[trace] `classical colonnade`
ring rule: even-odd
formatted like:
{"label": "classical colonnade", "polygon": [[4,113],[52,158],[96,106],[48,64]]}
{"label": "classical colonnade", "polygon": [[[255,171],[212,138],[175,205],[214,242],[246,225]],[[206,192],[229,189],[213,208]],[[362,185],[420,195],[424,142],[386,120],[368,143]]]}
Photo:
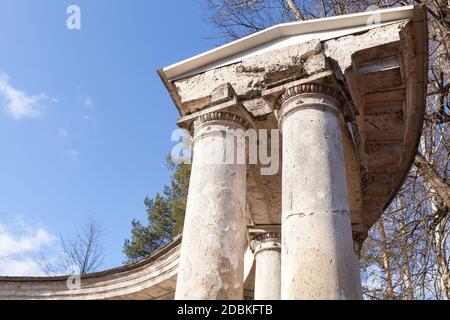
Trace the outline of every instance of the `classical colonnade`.
{"label": "classical colonnade", "polygon": [[[406,176],[416,152],[423,118],[426,87],[427,25],[424,6],[405,7],[278,25],[161,69],[158,72],[181,116],[176,124],[187,130],[192,138],[193,152],[192,168],[175,293],[175,299],[241,299],[254,287],[243,277],[248,265],[244,266],[244,256],[249,246],[253,251],[255,266],[254,299],[363,299],[358,261],[362,244],[372,226],[391,202]],[[249,129],[278,130],[281,137],[280,170],[270,178],[255,171],[266,164],[261,161],[256,167],[239,161],[216,163],[211,159],[229,158],[231,144],[233,152],[245,148],[245,131]],[[236,135],[230,145],[229,131]]]}
{"label": "classical colonnade", "polygon": [[[357,255],[353,243],[343,145],[341,131],[344,126],[344,100],[339,91],[331,86],[315,82],[290,86],[277,100],[275,106],[279,114],[279,126],[282,136],[282,214],[280,231],[259,232],[250,241],[256,259],[255,299],[362,299]],[[238,163],[213,163],[210,158],[226,153],[228,131],[242,132],[251,125],[238,114],[225,110],[202,114],[193,123],[193,160],[175,299],[243,299],[244,255],[247,244],[247,227],[245,219],[246,201],[246,165]],[[235,139],[235,144],[244,143],[245,139]]]}
{"label": "classical colonnade", "polygon": [[[192,137],[193,159],[183,234],[151,256],[137,263],[81,277],[82,287],[74,290],[67,289],[67,277],[32,278],[0,277],[0,298],[15,299],[185,299],[362,299],[358,260],[363,241],[395,196],[410,169],[419,143],[426,99],[428,46],[426,7],[416,5],[328,18],[281,24],[158,70],[160,76],[181,117],[177,122]],[[271,151],[271,157],[279,157],[280,171],[260,158],[258,163],[240,161],[243,154],[251,158],[252,152],[248,129],[270,131],[271,147],[275,130],[281,139],[281,147]],[[266,148],[268,144],[260,134],[257,139],[258,148]]]}

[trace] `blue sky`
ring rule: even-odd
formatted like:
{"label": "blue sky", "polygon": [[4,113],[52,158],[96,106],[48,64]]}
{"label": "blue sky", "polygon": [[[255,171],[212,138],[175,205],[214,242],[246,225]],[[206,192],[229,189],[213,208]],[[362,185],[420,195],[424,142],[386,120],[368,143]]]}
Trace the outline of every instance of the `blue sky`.
{"label": "blue sky", "polygon": [[[215,30],[202,19],[204,0],[159,1],[137,0],[70,0],[2,0],[0,4],[0,37],[2,45],[0,52],[0,274],[18,275],[39,273],[35,262],[39,251],[51,255],[59,234],[71,237],[89,217],[94,217],[103,224],[106,256],[102,269],[120,265],[124,259],[122,248],[123,242],[130,234],[130,223],[133,218],[146,219],[143,198],[162,190],[170,175],[165,166],[165,158],[175,143],[170,140],[178,113],[155,70],[211,48],[216,42],[207,39]],[[76,3],[81,9],[81,30],[66,29],[67,7]]]}

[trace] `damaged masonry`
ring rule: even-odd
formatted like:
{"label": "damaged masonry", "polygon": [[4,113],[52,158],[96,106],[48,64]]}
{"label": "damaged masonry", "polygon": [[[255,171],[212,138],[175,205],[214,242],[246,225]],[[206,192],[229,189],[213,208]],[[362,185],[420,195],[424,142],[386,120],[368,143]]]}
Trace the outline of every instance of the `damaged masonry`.
{"label": "damaged masonry", "polygon": [[[183,234],[149,258],[138,263],[82,277],[82,287],[74,290],[65,288],[65,278],[0,278],[0,298],[49,299],[54,295],[61,299],[289,299],[362,299],[358,262],[360,251],[369,229],[380,217],[397,192],[411,166],[420,136],[424,111],[427,46],[426,15],[420,5],[278,25],[158,71],[180,114],[178,126],[191,132],[193,140],[192,169]],[[280,170],[273,175],[261,175],[261,164],[226,163],[218,165],[208,161],[210,155],[224,152],[226,130],[279,129],[281,136],[279,152]],[[238,139],[237,144],[246,142]]]}

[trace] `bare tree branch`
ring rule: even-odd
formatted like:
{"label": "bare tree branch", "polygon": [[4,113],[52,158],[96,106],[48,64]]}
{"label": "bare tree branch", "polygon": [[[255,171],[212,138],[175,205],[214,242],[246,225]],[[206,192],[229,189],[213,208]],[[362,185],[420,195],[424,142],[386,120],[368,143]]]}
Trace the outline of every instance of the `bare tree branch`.
{"label": "bare tree branch", "polygon": [[305,20],[303,15],[299,9],[295,1],[296,0],[286,0],[288,5],[290,9],[294,14],[298,21],[299,20]]}
{"label": "bare tree branch", "polygon": [[103,262],[105,249],[102,243],[102,227],[95,219],[91,218],[83,225],[82,230],[76,234],[74,238],[66,238],[60,235],[59,246],[60,255],[59,260],[55,263],[50,262],[45,256],[41,257],[40,262],[41,268],[46,274],[50,275],[70,273],[84,274],[97,271]]}
{"label": "bare tree branch", "polygon": [[426,177],[426,178],[445,203],[446,203],[447,207],[450,207],[450,187],[448,183],[442,179],[436,171],[426,159],[419,151],[415,157],[414,164],[415,166],[421,174],[422,176]]}
{"label": "bare tree branch", "polygon": [[270,0],[207,0],[210,6],[210,20],[227,40],[233,40],[279,23],[338,15],[365,11],[370,6],[389,8],[418,3],[427,4],[429,37],[429,73],[426,112],[420,148],[421,152],[416,156],[413,167],[399,193],[382,217],[382,227],[372,227],[362,251],[361,267],[365,298],[374,299],[449,299],[449,239],[450,235],[448,210],[450,199],[448,178],[450,137],[448,125],[450,120],[450,2],[445,0]]}

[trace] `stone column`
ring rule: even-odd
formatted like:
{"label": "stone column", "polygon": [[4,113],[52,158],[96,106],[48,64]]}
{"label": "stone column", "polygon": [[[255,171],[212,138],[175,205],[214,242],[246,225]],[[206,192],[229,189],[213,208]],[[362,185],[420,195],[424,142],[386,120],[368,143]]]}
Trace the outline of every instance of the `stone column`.
{"label": "stone column", "polygon": [[194,122],[195,130],[193,144],[193,160],[181,249],[175,299],[213,300],[218,299],[243,299],[243,291],[244,255],[247,243],[246,236],[245,210],[246,198],[246,165],[237,163],[226,159],[226,151],[235,157],[238,150],[245,150],[245,141],[238,132],[238,139],[230,139],[230,130],[239,129],[244,129],[247,125],[243,119],[236,115],[224,112],[212,112],[201,116]]}
{"label": "stone column", "polygon": [[291,88],[284,92],[277,102],[280,109],[280,126],[283,136],[282,206],[282,270],[281,299],[361,299],[362,295],[358,267],[354,253],[350,218],[341,130],[343,119],[340,109],[340,95],[335,89],[319,84],[303,84]]}
{"label": "stone column", "polygon": [[257,300],[280,300],[281,284],[281,237],[280,233],[274,232],[269,232],[260,234],[254,237],[252,241],[252,249],[254,253],[256,266],[255,280],[254,299]]}

